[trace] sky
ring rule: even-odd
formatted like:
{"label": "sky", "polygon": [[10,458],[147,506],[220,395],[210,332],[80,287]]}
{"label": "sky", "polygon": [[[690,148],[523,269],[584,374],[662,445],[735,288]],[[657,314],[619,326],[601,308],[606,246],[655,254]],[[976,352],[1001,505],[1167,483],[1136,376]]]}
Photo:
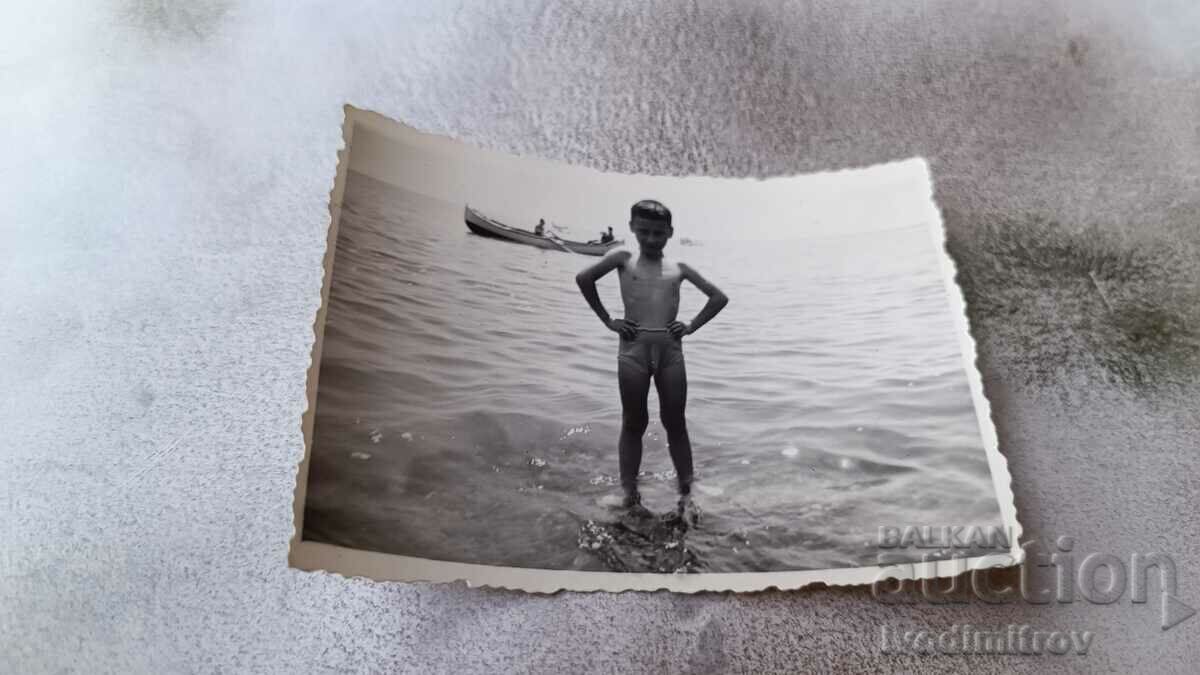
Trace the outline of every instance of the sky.
{"label": "sky", "polygon": [[584,240],[595,238],[609,225],[620,239],[628,233],[629,207],[639,199],[654,198],[671,208],[676,236],[704,241],[753,239],[774,240],[847,235],[927,224],[939,217],[932,199],[932,188],[925,160],[916,158],[865,168],[764,179],[655,176],[606,173],[591,168],[483,150],[449,138],[422,133],[380,117],[359,115],[351,142],[351,170],[451,203],[467,204],[506,224],[530,229],[540,217],[560,226],[564,237]]}

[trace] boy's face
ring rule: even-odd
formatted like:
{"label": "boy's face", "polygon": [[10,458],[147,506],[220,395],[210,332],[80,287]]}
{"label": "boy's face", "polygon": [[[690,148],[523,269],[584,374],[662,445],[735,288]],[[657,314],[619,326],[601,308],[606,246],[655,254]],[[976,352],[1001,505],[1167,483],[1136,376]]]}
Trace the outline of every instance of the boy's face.
{"label": "boy's face", "polygon": [[641,250],[653,253],[661,253],[667,242],[673,234],[672,226],[662,221],[645,219],[635,216],[630,223],[631,230],[637,240]]}

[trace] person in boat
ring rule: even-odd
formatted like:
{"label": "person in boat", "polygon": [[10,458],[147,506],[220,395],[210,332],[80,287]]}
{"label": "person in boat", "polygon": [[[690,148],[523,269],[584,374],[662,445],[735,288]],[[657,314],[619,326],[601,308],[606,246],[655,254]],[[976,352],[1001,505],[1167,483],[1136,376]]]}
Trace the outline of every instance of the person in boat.
{"label": "person in boat", "polygon": [[600,240],[600,243],[608,243],[614,240],[614,234],[613,236],[612,226],[608,226],[607,232],[602,233]]}
{"label": "person in boat", "polygon": [[538,223],[534,229],[534,233],[539,236],[545,236],[545,223],[544,219],[539,219]]}
{"label": "person in boat", "polygon": [[[577,274],[576,283],[589,305],[607,328],[619,335],[617,377],[622,406],[622,426],[618,444],[620,475],[625,507],[645,514],[637,484],[643,449],[643,437],[648,425],[648,394],[652,380],[658,392],[661,420],[668,436],[669,452],[676,472],[679,495],[679,515],[696,519],[690,500],[693,471],[692,449],[684,415],[688,387],[681,341],[715,317],[729,303],[726,295],[689,265],[665,257],[662,251],[673,234],[671,213],[661,202],[643,199],[632,206],[630,228],[640,248],[636,254],[625,248],[617,249]],[[617,271],[625,311],[622,318],[611,318],[600,297],[595,282],[613,270]],[[681,284],[686,280],[708,296],[707,302],[689,324],[677,320]]]}

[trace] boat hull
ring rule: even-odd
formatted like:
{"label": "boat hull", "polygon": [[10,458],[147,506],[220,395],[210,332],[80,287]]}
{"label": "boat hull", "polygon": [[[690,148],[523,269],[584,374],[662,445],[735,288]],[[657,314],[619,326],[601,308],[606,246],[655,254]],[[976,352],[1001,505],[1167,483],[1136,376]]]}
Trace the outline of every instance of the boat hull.
{"label": "boat hull", "polygon": [[478,235],[505,240],[549,250],[556,250],[594,256],[602,256],[613,248],[618,246],[623,242],[617,241],[604,243],[592,242],[579,242],[553,237],[540,236],[531,231],[504,225],[468,207],[464,208],[464,221],[470,231]]}

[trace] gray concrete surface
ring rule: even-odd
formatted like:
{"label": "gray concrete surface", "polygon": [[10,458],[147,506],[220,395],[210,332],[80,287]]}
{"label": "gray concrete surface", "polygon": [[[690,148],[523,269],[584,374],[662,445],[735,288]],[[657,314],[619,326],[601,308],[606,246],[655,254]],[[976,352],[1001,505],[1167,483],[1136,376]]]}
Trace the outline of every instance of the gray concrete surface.
{"label": "gray concrete surface", "polygon": [[[1193,2],[1076,1],[475,3],[264,8],[252,3],[124,1],[11,6],[0,30],[0,191],[0,365],[0,499],[5,537],[0,582],[0,670],[7,672],[450,672],[947,670],[1194,671],[1200,617],[1163,632],[1156,606],[1131,604],[886,606],[861,587],[687,597],[658,594],[528,596],[514,592],[372,583],[286,569],[295,465],[301,456],[300,418],[342,105],[350,103],[484,146],[624,171],[758,176],[861,165],[914,155],[929,157],[965,287],[982,368],[1027,535],[1075,537],[1077,552],[1167,552],[1177,561],[1180,599],[1200,606],[1200,527],[1197,520],[1197,253],[1200,237],[1200,11]],[[1093,630],[1095,641],[1087,657],[923,657],[880,654],[880,628],[965,624]]]}

